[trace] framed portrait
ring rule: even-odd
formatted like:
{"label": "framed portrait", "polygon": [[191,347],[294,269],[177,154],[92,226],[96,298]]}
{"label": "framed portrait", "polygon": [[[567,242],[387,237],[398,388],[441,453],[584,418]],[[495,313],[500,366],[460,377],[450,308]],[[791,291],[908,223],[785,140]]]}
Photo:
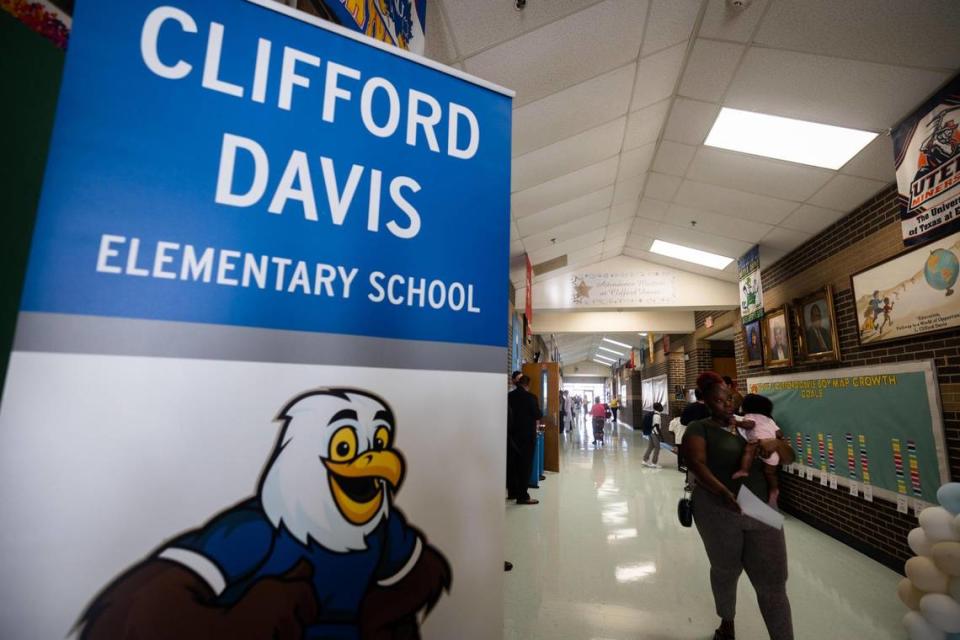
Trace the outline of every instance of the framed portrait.
{"label": "framed portrait", "polygon": [[789,327],[789,308],[787,304],[772,311],[766,312],[763,318],[764,358],[766,365],[771,368],[792,366],[793,361]]}
{"label": "framed portrait", "polygon": [[960,273],[960,231],[917,248],[913,248],[851,276],[851,284],[857,317],[859,343],[864,346],[948,330],[960,326],[960,295],[953,292]]}
{"label": "framed portrait", "polygon": [[742,327],[746,366],[751,367],[759,367],[763,365],[764,359],[763,334],[762,331],[762,319],[757,319],[752,321],[744,323]]}
{"label": "framed portrait", "polygon": [[794,307],[799,334],[799,349],[802,360],[835,361],[840,360],[839,345],[833,301],[833,286],[827,286],[796,301]]}

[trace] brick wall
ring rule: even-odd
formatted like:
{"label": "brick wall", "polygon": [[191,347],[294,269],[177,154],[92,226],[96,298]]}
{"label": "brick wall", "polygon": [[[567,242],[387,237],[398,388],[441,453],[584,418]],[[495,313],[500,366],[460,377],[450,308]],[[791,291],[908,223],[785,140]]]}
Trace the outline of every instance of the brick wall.
{"label": "brick wall", "polygon": [[[799,363],[786,370],[746,369],[744,362],[744,346],[738,320],[735,347],[739,383],[743,387],[747,377],[928,359],[935,359],[943,406],[946,438],[951,476],[960,479],[960,330],[881,345],[860,347],[857,337],[858,328],[849,276],[903,251],[895,189],[890,187],[832,226],[762,272],[764,307],[771,310],[829,284],[833,285],[841,359],[840,363]],[[907,532],[917,525],[915,517],[897,513],[895,505],[877,498],[871,503],[793,476],[784,476],[781,504],[785,510],[899,571],[903,572],[903,562],[912,555],[906,543]],[[798,356],[796,327],[792,327],[795,360]]]}

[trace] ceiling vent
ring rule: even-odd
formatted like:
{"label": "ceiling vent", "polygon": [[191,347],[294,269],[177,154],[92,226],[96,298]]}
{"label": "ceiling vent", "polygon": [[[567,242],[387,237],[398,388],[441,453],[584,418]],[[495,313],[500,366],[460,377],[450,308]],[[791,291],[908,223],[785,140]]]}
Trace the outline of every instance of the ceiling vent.
{"label": "ceiling vent", "polygon": [[562,255],[558,257],[532,266],[534,274],[538,276],[551,271],[565,267],[566,267],[568,262],[567,255]]}

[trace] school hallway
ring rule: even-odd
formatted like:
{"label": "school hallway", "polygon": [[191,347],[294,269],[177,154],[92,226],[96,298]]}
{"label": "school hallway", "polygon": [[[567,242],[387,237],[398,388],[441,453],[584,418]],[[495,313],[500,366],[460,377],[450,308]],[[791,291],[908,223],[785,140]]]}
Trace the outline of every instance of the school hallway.
{"label": "school hallway", "polygon": [[[662,469],[645,468],[641,463],[647,440],[622,424],[612,430],[608,423],[605,446],[593,448],[592,435],[580,421],[578,431],[561,435],[561,473],[551,473],[531,495],[542,502],[537,506],[519,506],[508,502],[506,518],[506,558],[514,563],[514,570],[505,575],[505,612],[504,635],[505,640],[643,640],[709,639],[718,625],[709,584],[707,557],[695,528],[684,529],[677,520],[676,509],[684,478],[676,470],[676,457],[664,449],[660,458]],[[797,640],[821,640],[825,638],[882,640],[905,637],[901,621],[905,609],[895,594],[900,575],[790,516],[785,525],[790,568],[788,587]],[[743,574],[738,590],[737,638],[749,640],[767,638],[751,584]]]}

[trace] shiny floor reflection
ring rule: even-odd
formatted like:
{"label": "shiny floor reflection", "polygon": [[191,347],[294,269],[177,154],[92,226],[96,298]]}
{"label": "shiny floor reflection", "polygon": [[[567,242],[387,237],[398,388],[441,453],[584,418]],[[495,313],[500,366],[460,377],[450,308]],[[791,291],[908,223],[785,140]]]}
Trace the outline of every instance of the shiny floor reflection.
{"label": "shiny floor reflection", "polygon": [[[682,476],[676,470],[676,458],[665,450],[661,455],[662,470],[641,466],[646,439],[624,426],[608,431],[605,446],[594,448],[582,424],[577,432],[562,437],[561,474],[551,474],[532,495],[542,502],[537,506],[518,506],[508,502],[506,556],[516,567],[505,576],[505,639],[510,640],[614,640],[642,638],[646,640],[709,639],[717,623],[709,586],[707,558],[695,529],[681,528],[676,517],[676,504],[682,492]],[[895,594],[899,575],[798,521],[788,517],[786,527],[790,575],[788,586],[798,640],[904,638],[900,620],[905,611]],[[738,639],[747,640],[767,638],[752,589],[744,575],[740,582],[737,622]]]}

